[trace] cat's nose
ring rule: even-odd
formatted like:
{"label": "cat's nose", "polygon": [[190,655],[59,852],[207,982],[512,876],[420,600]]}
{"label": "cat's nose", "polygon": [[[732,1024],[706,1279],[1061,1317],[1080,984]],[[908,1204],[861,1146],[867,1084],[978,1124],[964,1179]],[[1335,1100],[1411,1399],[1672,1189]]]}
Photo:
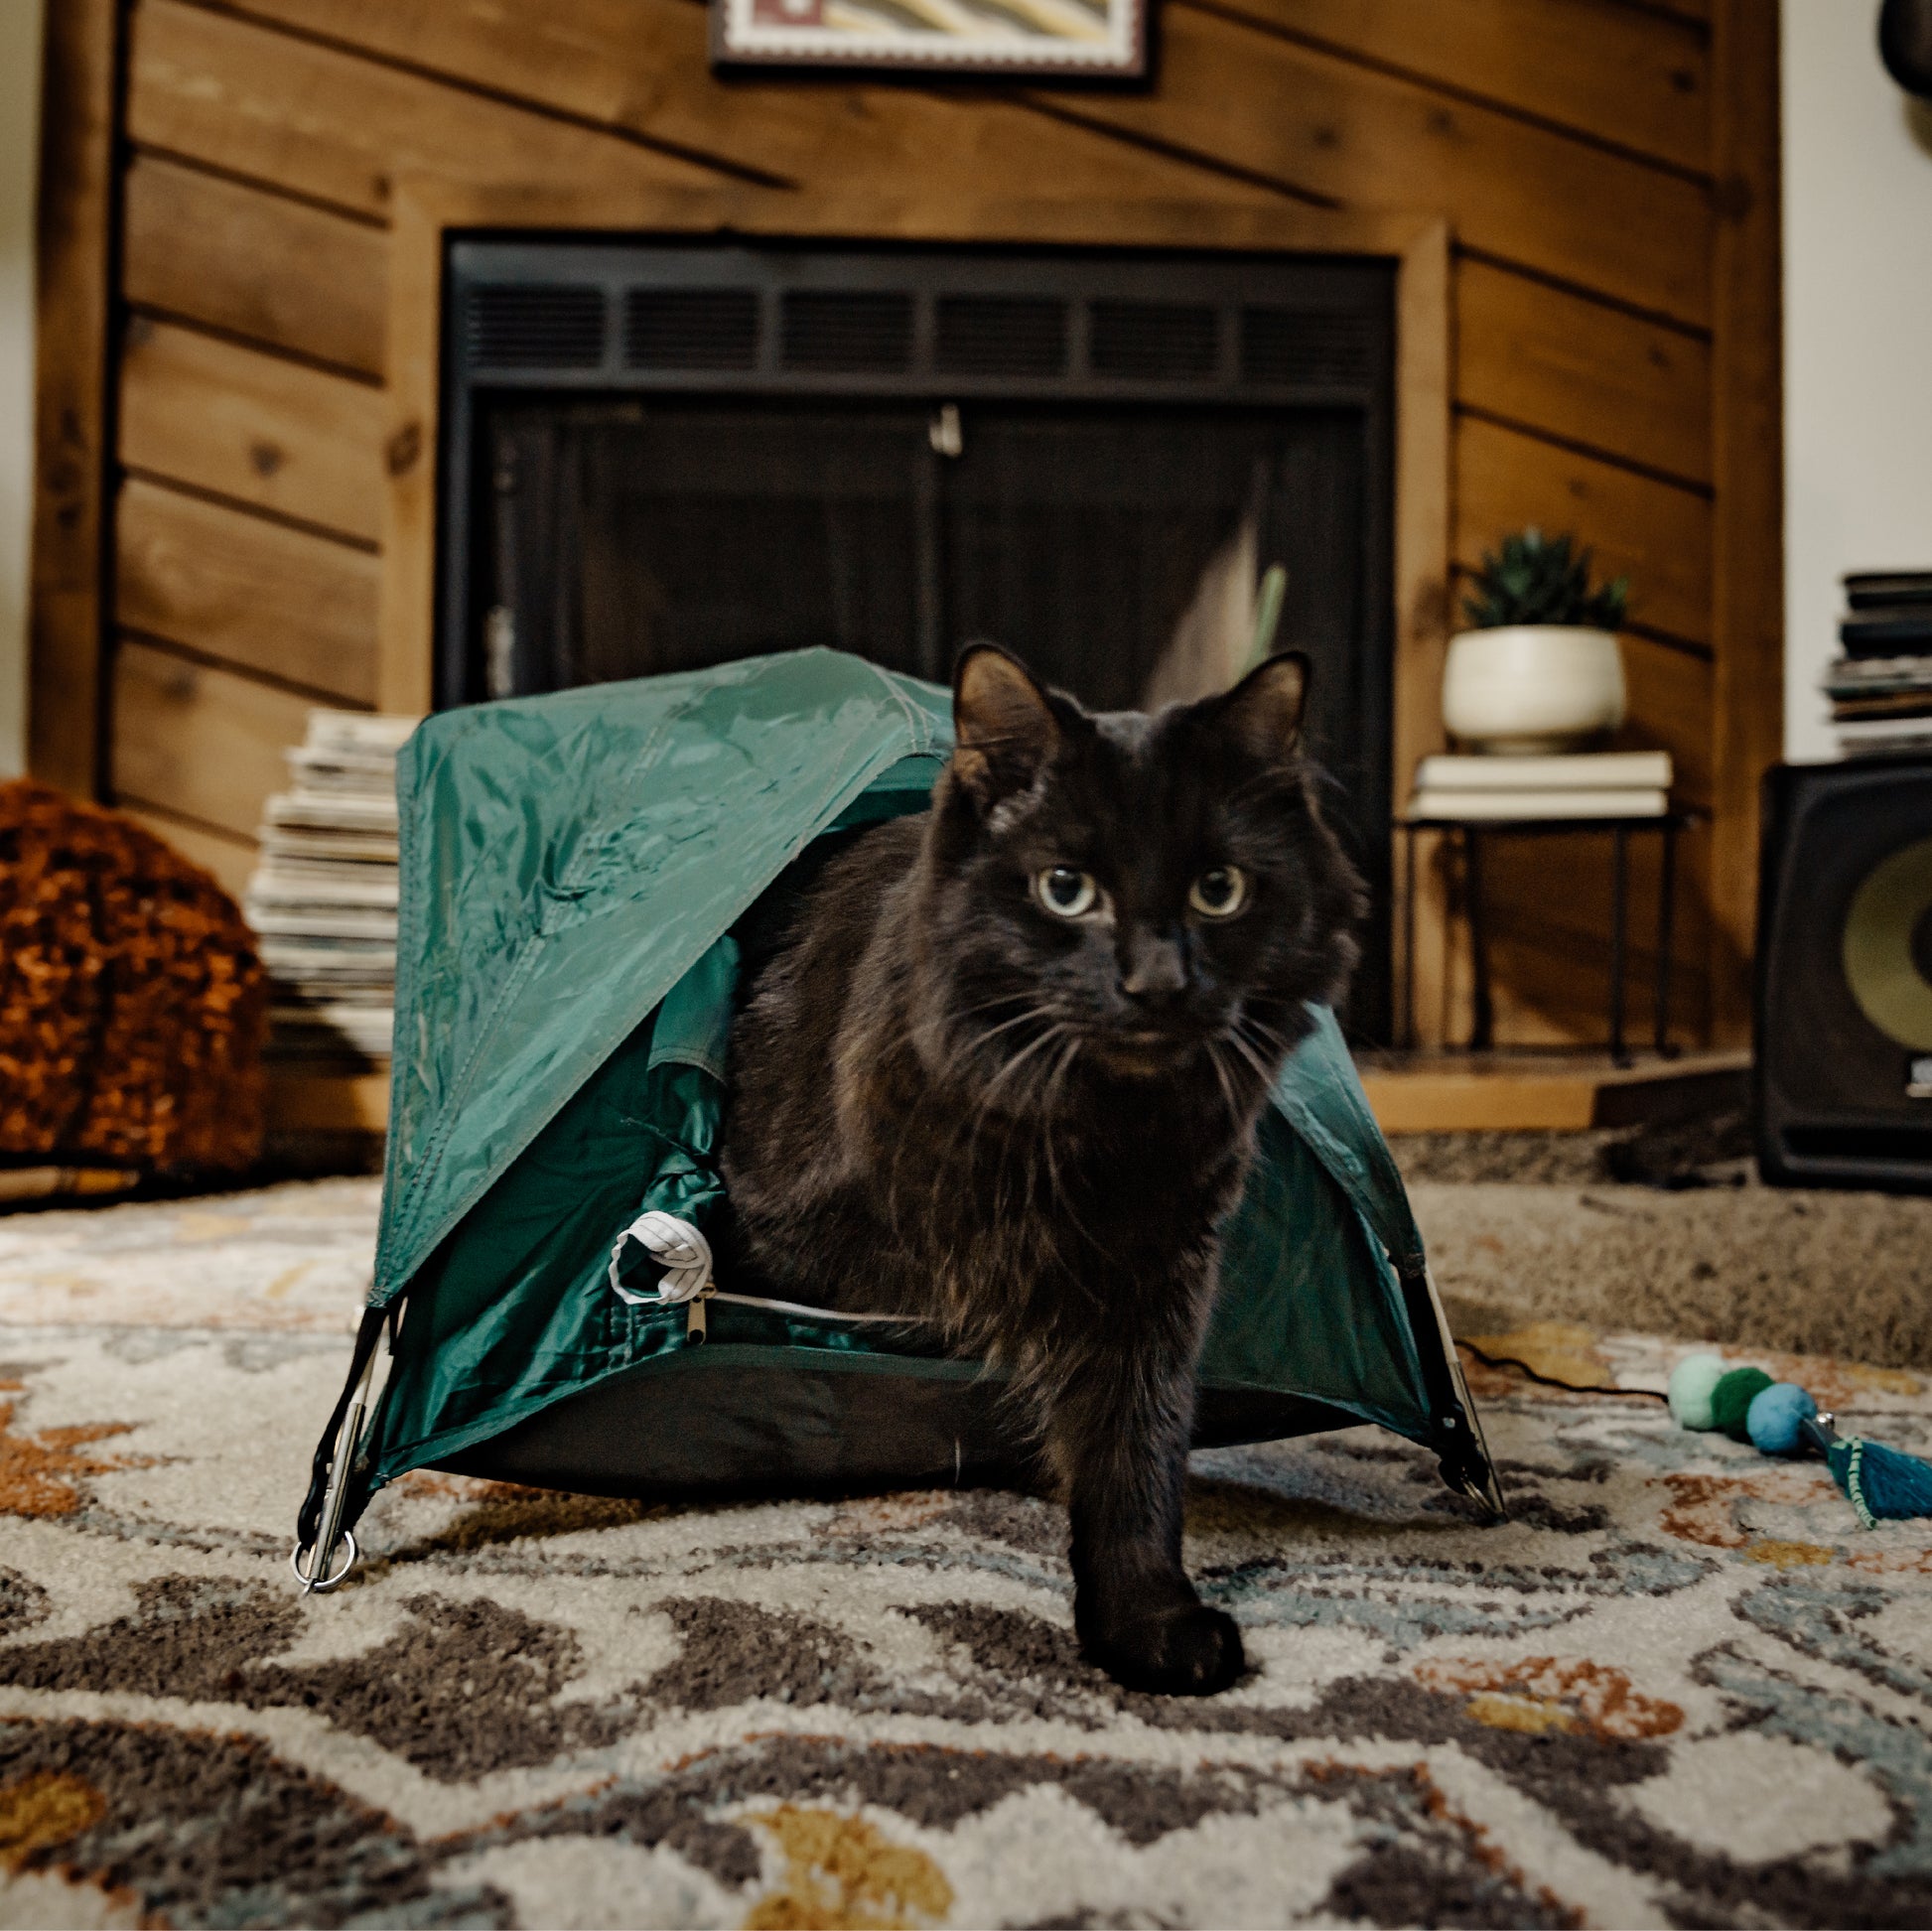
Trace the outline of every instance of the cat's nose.
{"label": "cat's nose", "polygon": [[1126,997],[1147,1006],[1171,1005],[1186,988],[1186,974],[1179,944],[1175,939],[1149,932],[1130,935],[1121,959],[1120,989]]}

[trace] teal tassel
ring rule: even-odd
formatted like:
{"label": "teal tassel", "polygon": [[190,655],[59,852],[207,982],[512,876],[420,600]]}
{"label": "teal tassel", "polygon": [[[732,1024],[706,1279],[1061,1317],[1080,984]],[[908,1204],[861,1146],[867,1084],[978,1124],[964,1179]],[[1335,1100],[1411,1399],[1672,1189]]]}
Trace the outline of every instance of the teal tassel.
{"label": "teal tassel", "polygon": [[1856,1436],[1841,1438],[1823,1421],[1807,1421],[1801,1424],[1800,1433],[1824,1454],[1834,1478],[1853,1504],[1862,1524],[1869,1530],[1880,1519],[1918,1519],[1932,1517],[1932,1461]]}

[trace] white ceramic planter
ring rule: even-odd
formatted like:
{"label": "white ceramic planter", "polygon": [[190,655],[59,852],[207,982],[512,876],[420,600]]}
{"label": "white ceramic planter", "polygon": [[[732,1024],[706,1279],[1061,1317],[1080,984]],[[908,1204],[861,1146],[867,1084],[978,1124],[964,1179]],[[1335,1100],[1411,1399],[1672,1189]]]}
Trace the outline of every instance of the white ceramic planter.
{"label": "white ceramic planter", "polygon": [[1468,748],[1497,753],[1534,754],[1569,751],[1618,727],[1625,717],[1626,690],[1618,639],[1608,630],[1567,625],[1513,625],[1459,632],[1450,639],[1444,677],[1443,710],[1448,731]]}

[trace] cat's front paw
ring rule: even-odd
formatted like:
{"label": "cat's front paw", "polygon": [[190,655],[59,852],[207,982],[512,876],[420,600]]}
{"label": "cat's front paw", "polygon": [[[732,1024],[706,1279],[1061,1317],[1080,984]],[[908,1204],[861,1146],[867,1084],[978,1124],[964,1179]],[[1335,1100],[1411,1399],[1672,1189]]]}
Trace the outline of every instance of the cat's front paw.
{"label": "cat's front paw", "polygon": [[1113,1631],[1105,1638],[1090,1636],[1085,1644],[1091,1658],[1125,1688],[1161,1695],[1209,1696],[1228,1688],[1245,1672],[1246,1664],[1239,1630],[1233,1619],[1220,1610],[1196,1603]]}

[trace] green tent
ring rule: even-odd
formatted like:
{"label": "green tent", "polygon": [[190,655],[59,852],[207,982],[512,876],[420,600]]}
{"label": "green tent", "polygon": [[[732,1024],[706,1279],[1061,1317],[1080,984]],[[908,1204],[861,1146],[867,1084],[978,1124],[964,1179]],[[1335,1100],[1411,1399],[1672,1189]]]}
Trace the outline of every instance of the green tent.
{"label": "green tent", "polygon": [[[810,650],[682,674],[451,711],[426,721],[399,758],[401,892],[391,1124],[374,1281],[347,1385],[325,1434],[299,1523],[298,1574],[317,1582],[372,1493],[420,1465],[594,1492],[651,1494],[927,1484],[1012,1474],[1020,1462],[991,1374],[938,1352],[917,1330],[720,1295],[689,1307],[619,1294],[614,1248],[642,1209],[664,1208],[699,1226],[722,1205],[714,1155],[738,969],[733,929],[816,838],[922,807],[951,744],[948,693],[834,651]],[[1334,1022],[1326,1011],[1286,1066],[1260,1129],[1260,1160],[1226,1233],[1223,1282],[1201,1370],[1198,1442],[1256,1441],[1372,1422],[1431,1448],[1451,1485],[1495,1504],[1495,1481],[1426,1270],[1420,1236]],[[367,1395],[384,1329],[392,1358],[380,1396]]]}

